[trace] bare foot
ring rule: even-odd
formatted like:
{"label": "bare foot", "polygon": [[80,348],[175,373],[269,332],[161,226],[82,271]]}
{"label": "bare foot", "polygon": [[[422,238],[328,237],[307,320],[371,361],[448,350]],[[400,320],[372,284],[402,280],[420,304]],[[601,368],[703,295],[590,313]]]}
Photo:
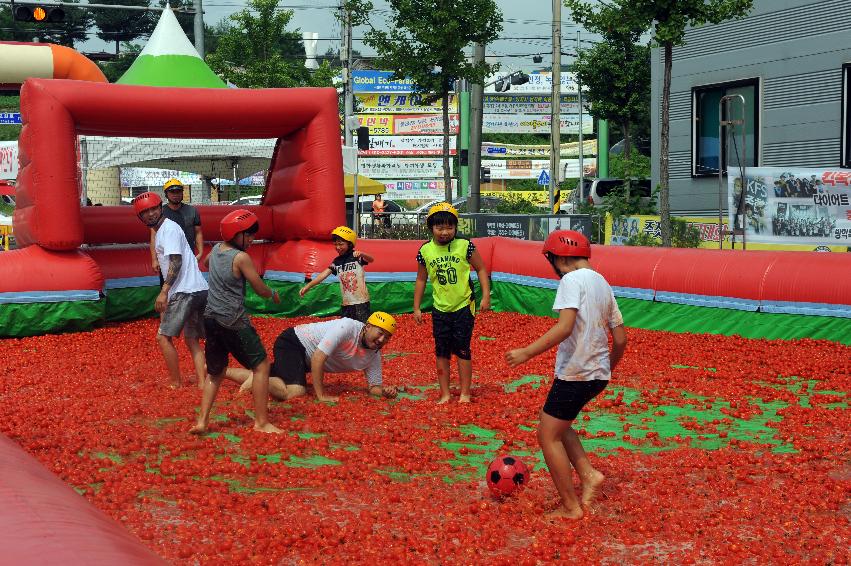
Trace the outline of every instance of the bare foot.
{"label": "bare foot", "polygon": [[254,426],[254,431],[275,434],[280,434],[284,432],[283,430],[275,426],[270,423],[265,423],[267,424],[261,426],[256,424]]}
{"label": "bare foot", "polygon": [[443,404],[447,403],[450,399],[450,394],[445,394],[447,395],[443,395],[437,400],[437,404]]}
{"label": "bare foot", "polygon": [[545,514],[545,518],[549,520],[556,520],[560,519],[577,520],[582,519],[584,514],[580,506],[573,510],[567,510],[564,506],[560,505],[557,509]]}
{"label": "bare foot", "polygon": [[253,383],[253,378],[254,374],[252,372],[246,381],[243,382],[239,389],[238,393],[240,394],[245,392],[251,390]]}
{"label": "bare foot", "polygon": [[195,435],[202,435],[207,433],[207,425],[198,423],[190,429],[189,433]]}
{"label": "bare foot", "polygon": [[459,399],[459,403],[470,403],[471,401],[471,396],[468,394],[461,394]]}
{"label": "bare foot", "polygon": [[599,487],[603,484],[605,477],[601,472],[594,470],[594,471],[581,478],[582,487],[581,504],[589,509]]}

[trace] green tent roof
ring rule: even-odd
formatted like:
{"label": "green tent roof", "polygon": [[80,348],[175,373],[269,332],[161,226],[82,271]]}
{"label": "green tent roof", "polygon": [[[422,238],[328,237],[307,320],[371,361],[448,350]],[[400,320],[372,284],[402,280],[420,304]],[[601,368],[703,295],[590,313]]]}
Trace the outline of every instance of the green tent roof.
{"label": "green tent roof", "polygon": [[167,7],[163,12],[154,31],[140,54],[131,66],[118,80],[118,84],[173,87],[228,88],[226,84],[211,70],[199,55],[183,31],[171,9]]}

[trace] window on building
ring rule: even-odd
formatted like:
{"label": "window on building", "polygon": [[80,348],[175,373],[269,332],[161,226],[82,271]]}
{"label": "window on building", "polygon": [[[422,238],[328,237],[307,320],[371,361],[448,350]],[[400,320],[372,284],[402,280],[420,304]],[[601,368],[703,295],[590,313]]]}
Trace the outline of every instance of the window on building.
{"label": "window on building", "polygon": [[[719,165],[725,173],[729,167],[737,167],[743,162],[746,167],[756,166],[758,162],[758,139],[759,125],[758,120],[759,82],[757,78],[692,88],[693,129],[692,134],[692,172],[693,176],[718,175]],[[721,120],[740,120],[744,117],[744,125],[729,125],[725,128],[723,144],[719,136],[719,125]],[[744,98],[744,116],[741,99],[736,96],[725,103],[723,109],[719,107],[722,97],[740,95]],[[742,135],[744,130],[744,142]]]}
{"label": "window on building", "polygon": [[851,63],[848,63],[843,66],[842,101],[842,121],[841,144],[841,167],[851,167],[851,116],[848,115],[851,110]]}

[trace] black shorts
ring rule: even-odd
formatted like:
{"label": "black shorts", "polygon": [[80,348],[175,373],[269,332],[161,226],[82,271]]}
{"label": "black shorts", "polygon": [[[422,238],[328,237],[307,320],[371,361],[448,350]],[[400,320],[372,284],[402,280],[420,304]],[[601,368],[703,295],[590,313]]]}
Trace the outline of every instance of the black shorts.
{"label": "black shorts", "polygon": [[344,317],[360,321],[365,323],[371,314],[370,302],[368,301],[364,303],[353,305],[343,305],[341,308],[342,317]]}
{"label": "black shorts", "polygon": [[438,358],[451,358],[452,354],[463,360],[471,360],[470,346],[472,337],[474,322],[474,316],[470,307],[467,306],[456,311],[448,313],[436,310],[432,311],[433,334],[435,342],[435,353]]}
{"label": "black shorts", "polygon": [[560,379],[555,379],[543,408],[544,413],[560,420],[574,421],[583,407],[606,388],[609,382],[608,380],[577,381],[568,381]]}
{"label": "black shorts", "polygon": [[269,375],[281,378],[286,385],[300,385],[306,387],[306,374],[309,370],[306,357],[306,351],[296,334],[294,328],[288,328],[276,340],[273,348],[274,358]]}
{"label": "black shorts", "polygon": [[204,324],[206,335],[205,353],[208,373],[215,376],[224,372],[228,364],[228,354],[233,355],[237,362],[248,369],[254,369],[267,358],[267,354],[255,329],[250,325],[243,328],[235,329],[226,327],[220,324],[215,319],[204,317]]}

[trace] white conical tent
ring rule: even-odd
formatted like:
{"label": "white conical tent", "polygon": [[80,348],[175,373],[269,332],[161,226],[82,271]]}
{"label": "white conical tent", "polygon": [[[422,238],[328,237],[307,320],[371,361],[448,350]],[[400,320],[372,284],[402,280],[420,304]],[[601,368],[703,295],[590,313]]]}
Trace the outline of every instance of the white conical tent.
{"label": "white conical tent", "polygon": [[163,11],[158,23],[143,50],[131,66],[116,83],[122,84],[179,87],[228,88],[226,84],[211,70],[199,55],[179,24],[172,10],[167,6]]}

